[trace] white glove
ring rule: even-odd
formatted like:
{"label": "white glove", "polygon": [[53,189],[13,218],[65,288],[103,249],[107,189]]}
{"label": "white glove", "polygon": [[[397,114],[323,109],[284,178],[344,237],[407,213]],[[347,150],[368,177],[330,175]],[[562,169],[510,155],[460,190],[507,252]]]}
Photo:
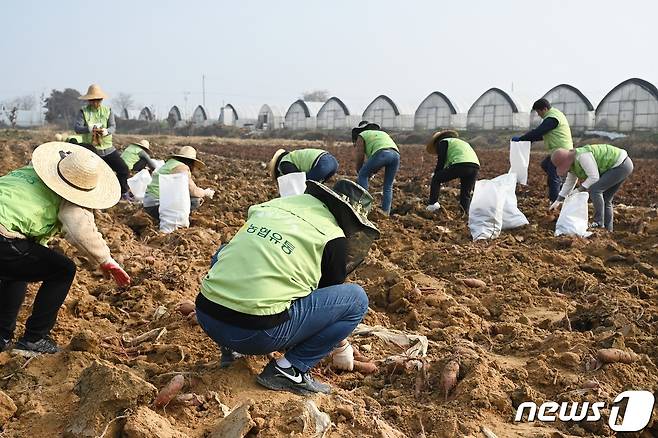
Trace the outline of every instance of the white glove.
{"label": "white glove", "polygon": [[352,371],[354,367],[354,352],[351,344],[347,343],[346,345],[337,347],[333,350],[332,355],[332,366],[337,369]]}
{"label": "white glove", "polygon": [[214,190],[210,188],[207,188],[203,190],[204,194],[204,197],[207,197],[211,199],[214,197],[215,192]]}
{"label": "white glove", "polygon": [[106,128],[102,128],[101,130],[102,136],[106,137],[109,133],[107,129]]}
{"label": "white glove", "polygon": [[426,206],[426,210],[430,212],[434,212],[440,209],[441,207],[439,202],[434,202],[436,203]]}
{"label": "white glove", "polygon": [[562,205],[562,201],[558,200],[556,200],[550,205],[549,210],[549,211],[557,209]]}

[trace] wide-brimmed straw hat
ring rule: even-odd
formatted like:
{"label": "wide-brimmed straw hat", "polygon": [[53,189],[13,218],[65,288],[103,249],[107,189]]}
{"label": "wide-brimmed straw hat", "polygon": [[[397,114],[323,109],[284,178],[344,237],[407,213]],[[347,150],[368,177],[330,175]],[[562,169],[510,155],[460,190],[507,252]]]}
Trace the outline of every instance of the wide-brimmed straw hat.
{"label": "wide-brimmed straw hat", "polygon": [[105,99],[108,97],[102,90],[100,86],[96,84],[90,85],[86,94],[77,98],[80,100],[90,100]]}
{"label": "wide-brimmed straw hat", "polygon": [[146,150],[150,150],[150,144],[148,140],[144,139],[143,139],[140,141],[132,144],[134,144]]}
{"label": "wide-brimmed straw hat", "polygon": [[347,263],[346,268],[348,273],[354,270],[364,259],[368,252],[373,241],[380,237],[380,232],[373,223],[368,220],[367,216],[372,207],[373,197],[362,187],[346,178],[337,181],[332,189],[319,182],[307,180],[305,193],[313,196],[323,202],[333,215],[347,238]]}
{"label": "wide-brimmed straw hat", "polygon": [[564,176],[567,174],[575,160],[575,151],[560,148],[554,151],[551,155],[551,161],[556,168],[557,174],[560,176]]}
{"label": "wide-brimmed straw hat", "polygon": [[175,153],[171,155],[171,157],[184,158],[188,159],[193,160],[201,166],[205,166],[205,163],[198,159],[197,158],[197,152],[195,148],[190,146],[183,146]]}
{"label": "wide-brimmed straw hat", "polygon": [[66,200],[82,207],[93,209],[105,209],[113,206],[119,201],[121,194],[119,182],[113,170],[98,155],[84,147],[64,142],[48,142],[37,147],[32,154],[32,164],[37,174],[47,187]]}
{"label": "wide-brimmed straw hat", "polygon": [[357,126],[352,129],[352,142],[355,142],[359,134],[365,131],[370,130],[381,130],[381,128],[379,124],[369,122],[364,120],[364,121],[359,122]]}
{"label": "wide-brimmed straw hat", "polygon": [[269,174],[272,179],[276,180],[277,177],[276,172],[276,167],[278,163],[280,157],[287,152],[285,149],[278,149],[274,154],[267,166],[267,169]]}
{"label": "wide-brimmed straw hat", "polygon": [[427,153],[435,155],[437,150],[436,144],[440,141],[446,138],[455,138],[459,137],[458,131],[453,130],[441,130],[443,131],[438,131],[433,134],[431,138],[426,144],[426,151]]}

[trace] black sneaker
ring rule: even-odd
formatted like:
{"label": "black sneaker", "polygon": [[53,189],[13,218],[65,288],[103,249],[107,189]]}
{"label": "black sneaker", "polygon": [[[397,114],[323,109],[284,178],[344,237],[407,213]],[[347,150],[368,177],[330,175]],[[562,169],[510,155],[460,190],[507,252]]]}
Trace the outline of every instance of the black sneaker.
{"label": "black sneaker", "polygon": [[60,350],[56,343],[48,336],[33,342],[28,341],[22,338],[15,344],[14,348],[18,353],[30,356],[43,353],[47,354],[51,354],[59,352]]}
{"label": "black sneaker", "polygon": [[226,347],[220,347],[221,354],[220,367],[222,368],[226,368],[233,364],[239,358],[243,357],[243,355],[230,349]]}
{"label": "black sneaker", "polygon": [[273,358],[267,365],[262,372],[258,375],[256,379],[258,383],[267,388],[274,390],[288,391],[302,395],[307,395],[315,393],[322,393],[327,394],[331,392],[331,386],[316,381],[311,377],[309,373],[303,373],[293,367],[285,368],[279,366]]}
{"label": "black sneaker", "polygon": [[11,339],[5,339],[0,337],[0,352],[2,352],[8,349],[8,347],[11,341]]}

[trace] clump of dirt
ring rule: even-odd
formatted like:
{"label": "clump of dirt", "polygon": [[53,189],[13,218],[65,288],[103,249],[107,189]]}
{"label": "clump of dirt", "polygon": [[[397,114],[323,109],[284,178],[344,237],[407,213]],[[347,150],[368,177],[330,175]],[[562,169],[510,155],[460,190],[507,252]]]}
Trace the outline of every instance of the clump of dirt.
{"label": "clump of dirt", "polygon": [[[325,436],[481,436],[482,426],[500,436],[609,436],[607,418],[595,423],[513,423],[515,410],[523,401],[610,401],[624,389],[658,391],[658,274],[658,215],[652,206],[657,194],[656,160],[635,160],[636,170],[619,192],[615,234],[600,233],[587,240],[553,236],[556,216],[548,214],[539,155],[532,155],[529,186],[517,189],[519,205],[531,225],[503,233],[498,240],[472,243],[465,219],[459,217],[456,185],[451,184],[442,192],[442,211],[430,214],[424,210],[433,163],[420,146],[402,145],[402,163],[394,191],[394,213],[390,218],[376,213],[372,216],[383,234],[365,261],[349,279],[364,286],[371,301],[364,323],[428,338],[427,356],[409,357],[409,347],[364,334],[350,338],[360,353],[378,362],[379,373],[334,372],[326,360],[313,372],[336,389],[332,395],[312,397],[316,411],[297,395],[269,391],[255,384],[255,376],[269,360],[264,357],[243,357],[228,369],[220,368],[218,348],[191,319],[176,310],[180,302],[194,300],[213,253],[242,226],[249,206],[276,197],[276,186],[265,176],[265,163],[277,148],[325,147],[321,142],[245,141],[158,136],[149,139],[161,158],[181,144],[198,145],[208,166],[195,179],[200,186],[216,188],[216,195],[191,216],[191,227],[164,236],[138,205],[123,204],[96,214],[96,220],[115,257],[134,279],[130,287],[119,289],[88,266],[63,239],[54,239],[51,245],[74,259],[79,269],[52,335],[65,352],[31,359],[0,353],[0,419],[6,417],[2,436],[101,436],[144,436],[203,437],[230,425],[232,408],[247,405],[233,415],[241,434],[266,437],[314,436],[326,413],[331,423]],[[27,163],[32,147],[51,138],[47,132],[6,133],[0,139],[7,152],[0,159],[2,173]],[[481,179],[507,172],[506,150],[478,150],[482,164]],[[178,373],[186,379],[180,395],[163,407],[153,406],[154,395]],[[596,364],[598,349],[615,348],[637,354],[636,362]],[[336,143],[326,147],[339,159],[341,175],[353,178],[351,145]],[[382,179],[380,174],[372,180],[371,192],[380,200]],[[16,332],[21,333],[30,305],[22,307]],[[469,287],[463,279],[480,279],[485,286]],[[31,285],[26,303],[33,301],[36,285]],[[651,423],[647,433],[658,434],[658,425]]]}

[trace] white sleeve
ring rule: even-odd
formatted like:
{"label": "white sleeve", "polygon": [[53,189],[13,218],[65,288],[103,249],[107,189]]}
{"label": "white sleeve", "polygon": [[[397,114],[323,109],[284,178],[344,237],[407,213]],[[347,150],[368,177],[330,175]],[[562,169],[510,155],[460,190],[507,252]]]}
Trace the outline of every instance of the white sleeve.
{"label": "white sleeve", "polygon": [[568,173],[560,191],[559,196],[566,198],[568,195],[574,188],[578,180],[577,176],[573,173],[572,172],[568,172]]}
{"label": "white sleeve", "polygon": [[84,256],[92,262],[96,262],[99,265],[111,259],[110,251],[101,234],[97,229],[92,211],[81,207],[62,199],[59,212],[58,217],[62,225],[62,232],[66,240],[74,246]]}
{"label": "white sleeve", "polygon": [[592,153],[590,152],[580,154],[580,155],[576,157],[584,171],[587,176],[587,179],[581,183],[582,187],[588,189],[599,180],[600,176],[597,163]]}

